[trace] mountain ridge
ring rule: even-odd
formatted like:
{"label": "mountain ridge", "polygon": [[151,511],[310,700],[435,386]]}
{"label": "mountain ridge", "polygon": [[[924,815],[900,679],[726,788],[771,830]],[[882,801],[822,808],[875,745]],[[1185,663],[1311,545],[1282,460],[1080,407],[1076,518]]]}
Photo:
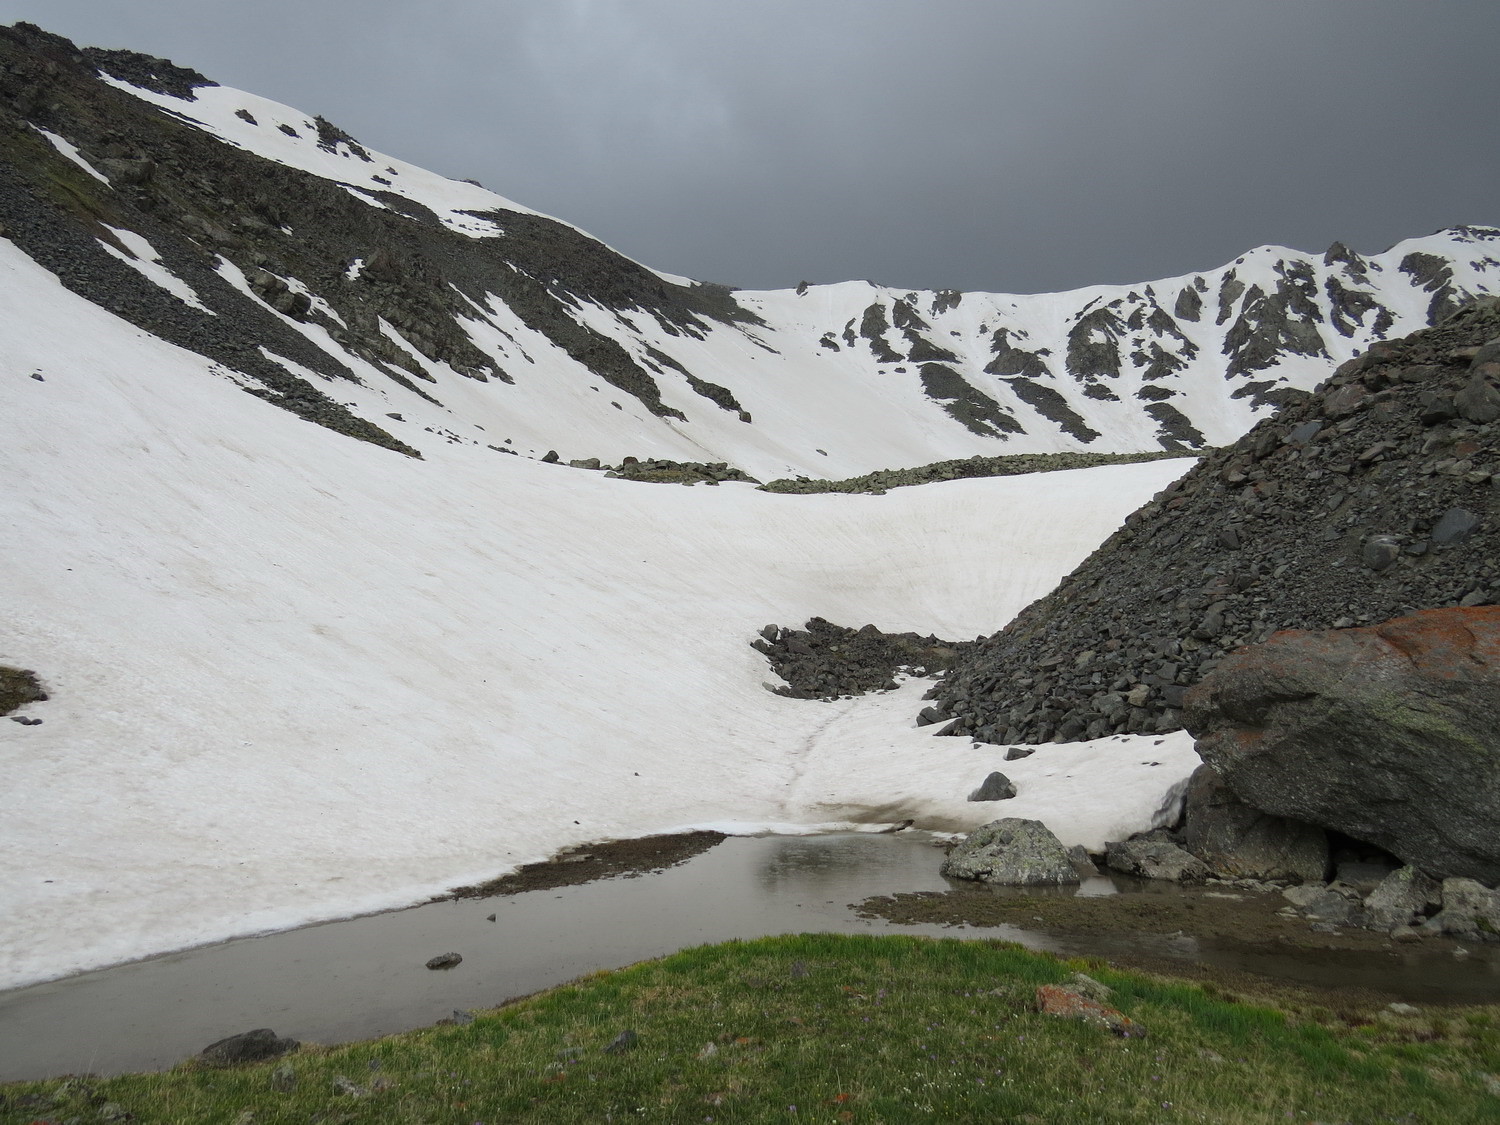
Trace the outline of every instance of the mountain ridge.
{"label": "mountain ridge", "polygon": [[[251,392],[333,430],[412,454],[434,433],[535,456],[556,448],[565,460],[633,456],[729,462],[755,476],[846,476],[960,456],[1034,452],[1184,450],[1225,443],[1378,339],[1432,323],[1500,278],[1500,229],[1460,226],[1365,257],[1337,243],[1321,256],[1262,246],[1219,268],[1146,283],[1031,295],[902,290],[859,282],[757,291],[690,281],[633,262],[574,227],[463,181],[448,180],[368,149],[329,121],[215,83],[193,70],[135,52],[79,49],[66,40],[21,23],[0,33],[0,119],[11,158],[0,172],[0,219],[11,238],[71,287],[146,330],[215,358]],[[385,418],[356,415],[337,392],[350,379],[381,388],[390,406]]]}

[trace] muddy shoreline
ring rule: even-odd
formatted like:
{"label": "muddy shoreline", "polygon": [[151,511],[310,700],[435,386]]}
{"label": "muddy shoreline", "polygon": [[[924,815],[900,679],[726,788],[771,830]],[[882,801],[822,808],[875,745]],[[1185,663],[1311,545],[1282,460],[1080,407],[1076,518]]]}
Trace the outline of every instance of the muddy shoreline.
{"label": "muddy shoreline", "polygon": [[[1315,930],[1305,917],[1282,915],[1288,901],[1275,891],[1253,891],[1227,885],[1142,884],[1136,893],[1081,895],[1027,893],[1018,888],[965,887],[944,892],[916,892],[870,898],[853,906],[859,916],[895,922],[964,926],[1011,925],[1062,939],[1086,939],[1150,937],[1190,939],[1221,953],[1231,951],[1252,962],[1259,958],[1279,960],[1302,953],[1324,957],[1341,954],[1368,961],[1388,957],[1394,965],[1407,953],[1445,953],[1461,962],[1468,954],[1461,943],[1449,938],[1428,938],[1414,945],[1397,945],[1386,934],[1353,927],[1327,931]],[[1111,965],[1213,985],[1221,992],[1297,1006],[1315,1004],[1361,1019],[1400,996],[1377,987],[1297,981],[1224,966],[1153,953],[1144,941],[1141,948],[1125,948],[1107,957]]]}
{"label": "muddy shoreline", "polygon": [[514,895],[525,892],[581,885],[608,878],[631,878],[676,866],[712,848],[727,838],[726,834],[712,831],[656,835],[577,846],[561,851],[547,860],[526,865],[513,872],[479,884],[454,888],[449,894],[437,897],[432,901]]}
{"label": "muddy shoreline", "polygon": [[[1413,947],[1399,947],[1383,934],[1357,928],[1320,933],[1303,918],[1278,913],[1288,904],[1280,894],[1225,885],[1187,886],[1131,880],[1132,893],[1084,895],[952,883],[952,889],[873,896],[848,905],[860,917],[898,924],[979,927],[1007,925],[1081,944],[1108,938],[1120,939],[1121,948],[1106,959],[1114,966],[1208,984],[1225,993],[1297,1006],[1316,1004],[1362,1019],[1399,995],[1376,988],[1298,982],[1152,952],[1152,941],[1133,942],[1139,938],[1177,938],[1241,952],[1248,958],[1345,952],[1363,958],[1398,957]],[[578,846],[485,883],[453,889],[448,899],[482,898],[582,885],[605,879],[632,878],[677,866],[715,847],[728,837],[719,832],[703,832],[658,835]],[[1464,955],[1462,944],[1446,938],[1430,938],[1419,943],[1424,954],[1442,950],[1460,960]]]}

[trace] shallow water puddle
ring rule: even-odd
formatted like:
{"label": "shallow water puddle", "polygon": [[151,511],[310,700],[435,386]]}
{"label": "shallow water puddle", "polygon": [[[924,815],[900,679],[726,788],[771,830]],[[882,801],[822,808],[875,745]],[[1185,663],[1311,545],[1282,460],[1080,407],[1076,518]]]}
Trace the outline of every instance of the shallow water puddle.
{"label": "shallow water puddle", "polygon": [[[894,924],[856,917],[849,905],[875,895],[950,889],[938,872],[941,853],[924,833],[849,834],[797,837],[734,837],[677,867],[650,874],[495,898],[448,901],[191,950],[0,994],[0,1081],[83,1072],[102,1074],[166,1068],[226,1035],[264,1026],[304,1041],[328,1043],[367,1038],[433,1023],[459,1009],[485,1008],[586,974],[704,943],[790,932],[896,932],[1005,938],[1039,949],[1107,957],[1132,950],[1326,983],[1391,983],[1392,974],[1409,974],[1412,999],[1500,998],[1496,963],[1456,966],[1434,959],[1349,958],[1293,950],[1281,955],[1215,948],[1190,937],[1051,937],[1004,925],[984,928]],[[451,950],[464,958],[453,970],[429,971],[425,962]],[[1110,879],[1086,883],[1080,894],[1112,894]]]}

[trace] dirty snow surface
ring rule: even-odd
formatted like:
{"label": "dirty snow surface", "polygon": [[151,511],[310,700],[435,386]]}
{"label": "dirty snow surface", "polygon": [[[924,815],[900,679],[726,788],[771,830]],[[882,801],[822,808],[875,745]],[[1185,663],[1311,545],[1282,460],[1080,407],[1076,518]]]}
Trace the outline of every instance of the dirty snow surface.
{"label": "dirty snow surface", "polygon": [[900,489],[883,496],[780,496],[737,485],[692,488],[627,482],[416,432],[424,461],[341,437],[254,398],[207,360],[158,341],[76,297],[7,242],[0,241],[0,535],[0,663],[36,669],[52,697],[21,712],[40,726],[0,721],[0,763],[7,793],[0,845],[0,988],[209,941],[406,904],[541,858],[568,844],[697,826],[797,830],[906,820],[955,831],[1003,814],[1041,817],[1067,842],[1094,845],[1149,825],[1196,760],[1184,735],[1049,748],[1006,767],[1022,792],[1004,807],[963,801],[1004,752],[914,727],[922,682],[888,695],[825,704],[773,696],[768,665],[748,644],[765,623],[800,624],[809,616],[962,639],[994,630],[1071,569],[1133,510],[1191,464],[1184,460]]}

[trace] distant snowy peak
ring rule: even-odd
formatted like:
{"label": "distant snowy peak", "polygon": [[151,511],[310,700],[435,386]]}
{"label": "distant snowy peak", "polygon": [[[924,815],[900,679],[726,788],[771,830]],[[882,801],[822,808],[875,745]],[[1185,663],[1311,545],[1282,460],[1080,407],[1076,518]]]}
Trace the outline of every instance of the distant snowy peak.
{"label": "distant snowy peak", "polygon": [[894,290],[857,282],[755,293],[691,281],[637,264],[573,226],[512,202],[472,182],[452,180],[370,149],[326,119],[221,85],[168,61],[126,51],[86,50],[26,24],[0,30],[0,124],[8,138],[0,164],[0,221],[12,241],[71,289],[144,330],[212,358],[251,393],[322,426],[404,452],[428,455],[456,440],[535,457],[555,449],[565,459],[641,457],[730,462],[756,476],[841,476],[962,456],[1078,449],[1121,452],[1230,442],[1288,394],[1317,385],[1337,363],[1379,339],[1425,327],[1471,297],[1496,291],[1499,230],[1458,227],[1366,257],[1337,244],[1321,257],[1264,246],[1217,270],[1143,284],[1029,296]]}

